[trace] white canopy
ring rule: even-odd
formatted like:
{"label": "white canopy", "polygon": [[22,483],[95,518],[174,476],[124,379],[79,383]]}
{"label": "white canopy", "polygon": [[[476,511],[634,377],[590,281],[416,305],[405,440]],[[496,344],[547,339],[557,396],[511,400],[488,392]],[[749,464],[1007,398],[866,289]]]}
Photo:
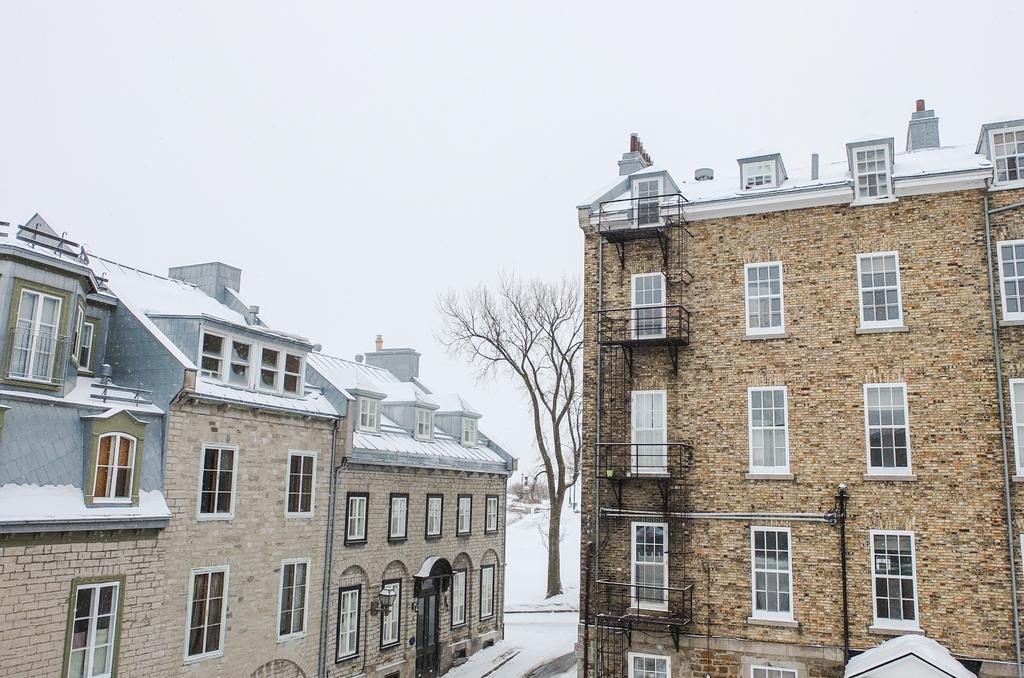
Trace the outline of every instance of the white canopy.
{"label": "white canopy", "polygon": [[975,674],[968,670],[950,654],[946,648],[936,641],[920,635],[908,634],[891,639],[851,659],[846,668],[843,678],[978,678]]}

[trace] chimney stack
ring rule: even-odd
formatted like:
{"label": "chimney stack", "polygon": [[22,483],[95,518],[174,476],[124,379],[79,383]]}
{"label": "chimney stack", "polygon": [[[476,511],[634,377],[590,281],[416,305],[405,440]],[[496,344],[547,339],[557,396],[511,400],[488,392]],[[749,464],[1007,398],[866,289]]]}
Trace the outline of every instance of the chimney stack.
{"label": "chimney stack", "polygon": [[202,264],[174,267],[169,269],[168,277],[195,285],[204,293],[222,303],[231,305],[227,292],[228,289],[239,292],[240,286],[241,269],[218,262],[211,262]]}
{"label": "chimney stack", "polygon": [[650,155],[646,152],[638,134],[634,132],[630,136],[629,152],[623,154],[622,158],[618,163],[620,176],[625,176],[650,166],[652,162]]}
{"label": "chimney stack", "polygon": [[811,160],[811,180],[819,180],[819,154],[813,152]]}
{"label": "chimney stack", "polygon": [[387,369],[402,382],[408,382],[415,378],[418,378],[420,353],[410,348],[397,348],[383,349],[382,342],[378,336],[377,350],[366,354],[362,357],[368,365]]}
{"label": "chimney stack", "polygon": [[375,339],[375,349],[378,353],[383,350],[383,340],[382,335],[378,334]]}
{"label": "chimney stack", "polygon": [[938,123],[938,119],[935,115],[933,110],[926,109],[924,99],[917,99],[915,108],[908,126],[906,148],[907,152],[925,149],[940,147]]}

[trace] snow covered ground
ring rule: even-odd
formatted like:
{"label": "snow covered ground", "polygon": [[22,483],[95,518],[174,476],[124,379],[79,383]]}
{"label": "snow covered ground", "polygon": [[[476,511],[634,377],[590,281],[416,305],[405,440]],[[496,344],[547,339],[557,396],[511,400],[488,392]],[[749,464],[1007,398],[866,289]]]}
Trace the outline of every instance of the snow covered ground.
{"label": "snow covered ground", "polygon": [[547,554],[545,543],[548,515],[546,509],[530,515],[516,513],[510,509],[507,519],[506,611],[567,610],[579,611],[580,553],[580,515],[567,508],[563,512],[561,555],[561,567],[563,594],[545,601],[547,570]]}
{"label": "snow covered ground", "polygon": [[507,543],[505,640],[472,656],[467,663],[450,671],[445,678],[576,678],[575,660],[572,656],[577,639],[579,615],[580,515],[567,508],[563,513],[563,525],[561,547],[561,569],[564,594],[545,601],[547,562],[545,539],[548,515],[546,509],[530,514],[516,513],[514,504],[510,503],[507,526]]}

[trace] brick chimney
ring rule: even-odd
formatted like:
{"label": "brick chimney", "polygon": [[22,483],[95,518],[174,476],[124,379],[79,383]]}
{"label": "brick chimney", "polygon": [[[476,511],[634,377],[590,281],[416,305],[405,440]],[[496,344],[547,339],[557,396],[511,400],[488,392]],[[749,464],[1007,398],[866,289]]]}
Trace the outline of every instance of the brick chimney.
{"label": "brick chimney", "polygon": [[940,144],[939,138],[938,119],[935,115],[933,110],[926,110],[924,99],[917,99],[915,108],[908,126],[906,148],[907,152],[931,148],[938,148]]}
{"label": "brick chimney", "polygon": [[625,176],[650,166],[652,164],[652,160],[650,156],[645,150],[638,134],[634,132],[630,134],[629,152],[623,154],[622,158],[618,163],[620,176]]}

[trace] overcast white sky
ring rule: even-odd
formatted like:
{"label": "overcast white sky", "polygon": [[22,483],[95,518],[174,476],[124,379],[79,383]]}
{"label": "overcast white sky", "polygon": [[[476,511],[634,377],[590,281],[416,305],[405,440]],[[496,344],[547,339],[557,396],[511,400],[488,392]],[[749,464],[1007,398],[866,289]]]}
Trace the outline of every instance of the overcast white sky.
{"label": "overcast white sky", "polygon": [[461,391],[484,412],[483,427],[530,466],[535,458],[523,403],[506,383],[476,384],[435,343],[433,305],[437,291],[492,282],[502,268],[550,278],[582,271],[581,237],[573,206],[614,177],[630,131],[638,131],[655,160],[685,179],[700,165],[732,174],[736,158],[756,149],[779,150],[790,168],[806,166],[816,150],[824,161],[842,159],[845,141],[871,133],[895,136],[900,150],[916,97],[937,110],[943,144],[974,144],[982,122],[1024,114],[1019,55],[1024,2],[1005,2],[610,3],[289,2],[47,3],[0,0],[0,219],[23,224],[35,211],[98,253],[161,274],[174,265],[219,259],[243,269],[242,292],[276,326],[303,334],[345,358],[370,349],[378,332],[388,347],[413,346],[423,353],[421,374],[435,389]]}

